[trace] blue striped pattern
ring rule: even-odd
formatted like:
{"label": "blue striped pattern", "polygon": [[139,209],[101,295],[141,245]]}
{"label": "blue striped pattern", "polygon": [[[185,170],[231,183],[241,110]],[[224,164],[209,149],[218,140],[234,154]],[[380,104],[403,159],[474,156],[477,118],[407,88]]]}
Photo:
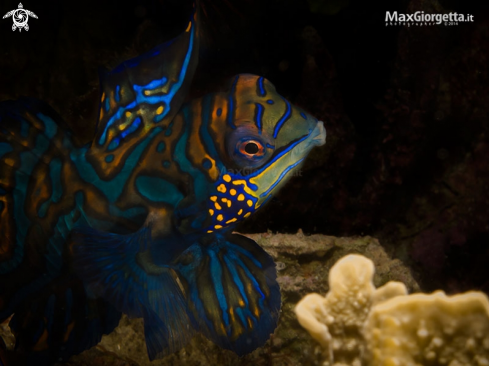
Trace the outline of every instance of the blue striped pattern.
{"label": "blue striped pattern", "polygon": [[277,138],[279,132],[285,122],[290,118],[291,114],[291,107],[290,103],[286,100],[284,99],[286,106],[286,110],[281,118],[276,125],[276,126],[273,133],[273,137],[276,138]]}
{"label": "blue striped pattern", "polygon": [[235,101],[235,98],[236,86],[239,80],[239,75],[234,78],[228,98],[228,113],[227,117],[228,125],[234,129],[236,127],[234,124]]}
{"label": "blue striped pattern", "polygon": [[284,170],[282,172],[280,175],[268,189],[264,192],[260,194],[261,197],[265,197],[269,195],[269,194],[283,179],[287,174],[287,173],[300,164],[303,160],[304,159],[301,159],[296,162],[290,165]]}
{"label": "blue striped pattern", "polygon": [[255,113],[255,122],[260,134],[261,134],[262,130],[262,124],[263,124],[262,120],[264,112],[264,107],[259,103],[255,103],[256,110]]}
{"label": "blue striped pattern", "polygon": [[259,77],[258,80],[258,94],[261,98],[262,97],[266,96],[266,91],[264,87],[264,79],[263,77]]}
{"label": "blue striped pattern", "polygon": [[[280,305],[280,293],[276,279],[273,260],[254,241],[239,235],[218,236],[215,243],[209,246],[194,244],[181,256],[183,261],[177,264],[175,270],[184,278],[184,285],[191,295],[192,303],[190,307],[193,315],[192,321],[198,324],[201,330],[205,335],[223,348],[230,349],[240,355],[250,352],[267,339],[277,324]],[[185,263],[189,256],[195,259],[189,264]]]}

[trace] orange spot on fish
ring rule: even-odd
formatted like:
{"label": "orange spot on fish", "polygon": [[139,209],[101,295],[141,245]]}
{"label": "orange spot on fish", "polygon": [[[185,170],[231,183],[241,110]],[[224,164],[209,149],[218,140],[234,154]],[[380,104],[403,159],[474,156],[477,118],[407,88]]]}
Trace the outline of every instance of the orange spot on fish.
{"label": "orange spot on fish", "polygon": [[32,350],[37,351],[42,351],[48,349],[49,347],[48,342],[47,344],[48,334],[47,329],[44,329],[44,330],[41,336],[32,349]]}
{"label": "orange spot on fish", "polygon": [[219,192],[226,193],[226,186],[224,184],[220,184],[217,189]]}
{"label": "orange spot on fish", "polygon": [[11,157],[7,158],[4,158],[3,163],[4,163],[9,166],[13,167],[17,166],[14,164],[16,164],[16,160],[14,158],[10,158]]}
{"label": "orange spot on fish", "polygon": [[75,323],[75,321],[72,321],[69,325],[68,323],[67,330],[65,332],[63,340],[65,343],[67,342],[72,331],[74,327]]}

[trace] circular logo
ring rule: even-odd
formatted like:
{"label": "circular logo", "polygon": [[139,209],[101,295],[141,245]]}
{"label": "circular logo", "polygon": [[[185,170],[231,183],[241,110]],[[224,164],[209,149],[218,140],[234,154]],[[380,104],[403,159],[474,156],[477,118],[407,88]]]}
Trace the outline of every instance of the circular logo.
{"label": "circular logo", "polygon": [[28,14],[26,10],[24,9],[19,9],[21,8],[17,9],[16,9],[12,15],[13,21],[15,26],[21,28],[25,26],[27,24],[28,20]]}

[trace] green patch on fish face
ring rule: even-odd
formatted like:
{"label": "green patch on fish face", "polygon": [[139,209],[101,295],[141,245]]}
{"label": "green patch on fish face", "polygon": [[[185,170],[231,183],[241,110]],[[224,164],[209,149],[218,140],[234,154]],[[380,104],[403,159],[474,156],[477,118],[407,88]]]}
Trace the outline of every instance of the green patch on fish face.
{"label": "green patch on fish face", "polygon": [[213,115],[221,117],[212,120],[211,129],[222,138],[223,142],[217,142],[216,146],[221,154],[224,166],[215,184],[216,191],[209,197],[208,208],[212,221],[208,228],[208,232],[225,228],[250,215],[270,198],[292,176],[299,170],[306,156],[314,146],[319,146],[325,143],[326,133],[323,123],[293,105],[277,93],[274,86],[267,80],[258,76],[246,74],[235,76],[225,104],[223,100],[215,105],[226,105],[225,115],[220,107]]}

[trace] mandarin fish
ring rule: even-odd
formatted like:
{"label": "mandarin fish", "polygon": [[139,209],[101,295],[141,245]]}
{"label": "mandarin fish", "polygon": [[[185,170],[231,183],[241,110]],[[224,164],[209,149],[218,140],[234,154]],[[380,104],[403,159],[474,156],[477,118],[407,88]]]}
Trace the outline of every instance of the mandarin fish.
{"label": "mandarin fish", "polygon": [[273,259],[252,240],[233,232],[238,224],[264,205],[300,167],[311,149],[325,143],[326,134],[323,123],[279,95],[270,81],[260,76],[241,74],[233,77],[228,91],[209,94],[184,104],[197,63],[198,46],[197,9],[195,5],[187,27],[178,37],[118,66],[101,77],[100,111],[95,136],[89,145],[79,146],[72,142],[72,135],[56,112],[43,102],[30,98],[0,103],[0,320],[7,320],[16,339],[15,350],[2,351],[3,362],[19,358],[26,364],[49,364],[62,361],[95,345],[117,326],[122,313],[144,319],[144,331],[148,355],[151,360],[173,353],[186,345],[195,333],[200,332],[222,348],[244,355],[263,345],[276,328],[282,302]]}

